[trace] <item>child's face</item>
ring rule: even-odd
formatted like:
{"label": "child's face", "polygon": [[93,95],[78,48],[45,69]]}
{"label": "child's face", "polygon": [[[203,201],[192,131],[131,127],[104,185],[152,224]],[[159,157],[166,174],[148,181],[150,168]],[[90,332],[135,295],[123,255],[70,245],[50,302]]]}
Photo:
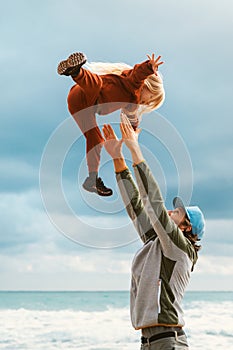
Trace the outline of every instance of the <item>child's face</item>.
{"label": "child's face", "polygon": [[140,101],[141,104],[148,104],[153,98],[154,97],[152,92],[150,92],[150,91],[144,84],[141,90],[141,94]]}

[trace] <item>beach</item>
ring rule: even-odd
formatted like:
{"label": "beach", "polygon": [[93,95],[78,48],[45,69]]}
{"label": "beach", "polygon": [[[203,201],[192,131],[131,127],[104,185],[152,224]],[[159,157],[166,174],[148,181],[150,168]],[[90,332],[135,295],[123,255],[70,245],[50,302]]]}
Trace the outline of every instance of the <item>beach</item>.
{"label": "beach", "polygon": [[[114,350],[119,349],[131,350],[140,348],[140,331],[135,331],[131,325],[129,311],[129,293],[125,291],[109,292],[0,292],[0,330],[1,334],[0,349],[28,349],[32,350],[43,349],[49,350],[62,349]],[[186,324],[185,329],[191,350],[211,350],[215,347],[226,349],[233,349],[233,292],[187,292],[183,303]]]}

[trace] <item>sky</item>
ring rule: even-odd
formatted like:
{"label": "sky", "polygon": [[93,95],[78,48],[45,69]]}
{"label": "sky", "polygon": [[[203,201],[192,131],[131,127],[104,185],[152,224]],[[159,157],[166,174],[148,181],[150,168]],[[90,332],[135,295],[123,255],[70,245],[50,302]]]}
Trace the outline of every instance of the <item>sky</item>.
{"label": "sky", "polygon": [[[161,187],[167,208],[171,208],[171,200],[179,192],[190,204],[198,204],[204,212],[206,220],[206,230],[198,263],[192,276],[189,290],[233,290],[233,174],[232,155],[233,151],[232,90],[233,85],[232,66],[233,57],[232,40],[233,29],[232,18],[233,5],[231,0],[213,1],[187,0],[149,0],[87,1],[72,0],[22,1],[1,2],[0,18],[1,67],[0,190],[0,220],[1,224],[0,243],[0,290],[128,290],[130,285],[130,267],[134,254],[142,246],[126,214],[117,189],[113,167],[110,159],[104,151],[100,173],[107,185],[113,187],[114,195],[110,198],[101,198],[83,191],[81,185],[86,175],[84,139],[68,112],[66,101],[68,92],[73,83],[70,78],[58,76],[56,70],[58,62],[73,52],[80,51],[85,52],[89,61],[124,62],[133,65],[146,59],[146,54],[154,52],[161,55],[165,63],[160,69],[163,76],[166,98],[163,106],[157,112],[143,117],[140,141],[145,157]],[[112,122],[119,137],[119,114],[106,117],[97,117],[98,123]],[[128,165],[132,169],[129,155],[124,147]]]}

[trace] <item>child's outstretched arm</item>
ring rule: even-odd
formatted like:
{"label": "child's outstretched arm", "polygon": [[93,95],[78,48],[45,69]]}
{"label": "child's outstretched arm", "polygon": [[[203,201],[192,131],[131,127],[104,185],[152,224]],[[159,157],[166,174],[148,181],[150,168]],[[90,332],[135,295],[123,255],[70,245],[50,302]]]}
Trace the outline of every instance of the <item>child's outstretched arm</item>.
{"label": "child's outstretched arm", "polygon": [[[153,52],[151,56],[147,54],[148,60],[146,61],[135,65],[134,68],[127,73],[128,79],[129,89],[133,88],[138,91],[137,93],[139,94],[139,89],[143,87],[145,79],[147,79],[150,75],[154,74],[154,75],[158,76],[158,67],[164,63],[161,59],[160,54],[156,59],[154,53]],[[135,104],[129,104],[121,111],[126,115],[130,122],[134,130],[136,130],[140,122],[140,114],[138,108],[136,108]],[[146,96],[143,97],[144,100],[149,98],[147,91],[153,96],[152,99],[154,99],[154,91],[153,93],[146,88]],[[142,93],[140,89],[140,99],[142,98]]]}
{"label": "child's outstretched arm", "polygon": [[134,86],[134,89],[139,89],[143,84],[145,79],[149,76],[153,74],[158,75],[158,67],[165,62],[161,61],[160,62],[161,56],[158,56],[155,60],[155,55],[153,52],[152,55],[147,55],[148,58],[149,59],[141,63],[135,65],[132,70],[131,69],[128,73],[129,82],[131,86]]}

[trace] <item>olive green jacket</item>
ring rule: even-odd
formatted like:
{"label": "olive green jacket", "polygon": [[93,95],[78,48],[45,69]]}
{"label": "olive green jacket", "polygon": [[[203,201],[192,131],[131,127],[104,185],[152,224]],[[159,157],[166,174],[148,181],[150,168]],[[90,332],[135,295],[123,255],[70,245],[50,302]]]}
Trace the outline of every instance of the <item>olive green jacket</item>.
{"label": "olive green jacket", "polygon": [[132,265],[132,273],[130,297],[131,320],[135,329],[139,329],[157,325],[184,325],[183,314],[181,304],[185,290],[189,282],[191,270],[197,259],[197,253],[189,240],[185,238],[182,232],[174,222],[170,218],[164,205],[163,199],[161,195],[159,187],[152,174],[146,162],[142,162],[133,168],[135,173],[138,188],[135,184],[132,175],[128,169],[116,174],[118,185],[128,213],[134,224],[144,244],[140,250],[136,253]]}

